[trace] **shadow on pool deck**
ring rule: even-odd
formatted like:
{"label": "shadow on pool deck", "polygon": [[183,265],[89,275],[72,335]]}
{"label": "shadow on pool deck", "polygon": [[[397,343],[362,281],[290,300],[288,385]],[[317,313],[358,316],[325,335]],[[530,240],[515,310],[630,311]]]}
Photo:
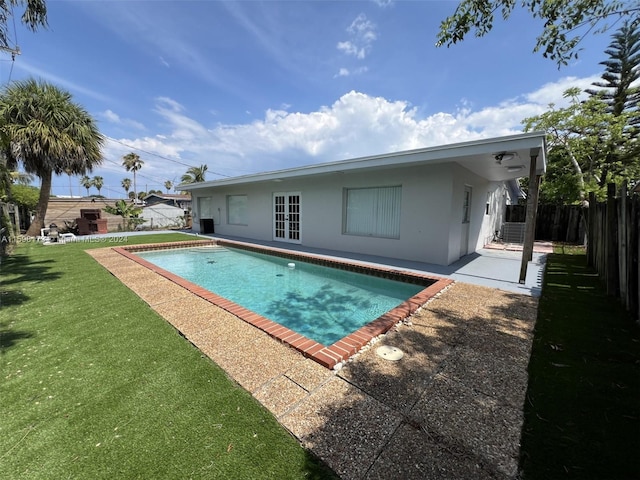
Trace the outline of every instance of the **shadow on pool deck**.
{"label": "shadow on pool deck", "polygon": [[[537,308],[537,299],[530,296],[458,282],[427,304],[404,324],[395,328],[335,373],[308,359],[234,316],[108,248],[87,252],[137,294],[266,407],[305,446],[321,458],[345,480],[388,478],[418,479],[429,478],[516,478],[520,435],[523,418],[522,410],[527,383],[527,369]],[[401,349],[406,356],[395,362],[382,359],[374,353],[379,345],[390,345]]]}

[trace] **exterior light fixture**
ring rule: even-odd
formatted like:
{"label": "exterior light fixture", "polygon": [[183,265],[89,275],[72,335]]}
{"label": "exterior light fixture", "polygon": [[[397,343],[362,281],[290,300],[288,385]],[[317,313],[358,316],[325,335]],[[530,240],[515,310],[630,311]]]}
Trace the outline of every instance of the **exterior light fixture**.
{"label": "exterior light fixture", "polygon": [[503,161],[509,162],[510,161],[514,159],[517,155],[516,153],[500,152],[502,153],[495,154],[494,158],[495,158],[497,164],[501,165]]}

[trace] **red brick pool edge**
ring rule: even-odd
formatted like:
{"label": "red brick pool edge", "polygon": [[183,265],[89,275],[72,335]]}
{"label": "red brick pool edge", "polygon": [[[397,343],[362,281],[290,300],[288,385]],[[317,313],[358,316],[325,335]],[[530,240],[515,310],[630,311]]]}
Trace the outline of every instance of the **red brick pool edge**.
{"label": "red brick pool edge", "polygon": [[[293,348],[305,356],[330,369],[354,355],[376,337],[385,333],[412,314],[433,297],[454,282],[449,279],[409,272],[400,271],[388,268],[292,251],[227,240],[199,240],[194,241],[139,245],[113,248],[115,252],[169,280],[218,307],[223,309],[265,332],[272,337]],[[331,267],[420,284],[430,283],[428,286],[393,309],[329,346],[323,345],[199,286],[159,267],[136,255],[135,252],[194,247],[213,246],[217,245],[235,247],[302,261],[306,261]]]}

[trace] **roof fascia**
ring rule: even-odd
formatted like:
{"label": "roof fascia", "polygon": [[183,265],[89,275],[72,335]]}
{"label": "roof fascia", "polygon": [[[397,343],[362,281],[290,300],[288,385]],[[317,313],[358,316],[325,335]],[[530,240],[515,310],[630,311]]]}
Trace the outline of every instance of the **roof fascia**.
{"label": "roof fascia", "polygon": [[544,132],[530,132],[508,136],[498,137],[397,152],[351,159],[321,163],[268,172],[247,175],[198,183],[179,185],[179,189],[187,191],[198,190],[212,187],[271,181],[278,181],[283,179],[364,169],[382,168],[390,166],[409,166],[414,164],[455,162],[456,158],[475,155],[490,154],[505,150],[532,149],[539,149],[543,155],[538,155],[538,160],[541,164],[542,172],[546,171],[546,144]]}

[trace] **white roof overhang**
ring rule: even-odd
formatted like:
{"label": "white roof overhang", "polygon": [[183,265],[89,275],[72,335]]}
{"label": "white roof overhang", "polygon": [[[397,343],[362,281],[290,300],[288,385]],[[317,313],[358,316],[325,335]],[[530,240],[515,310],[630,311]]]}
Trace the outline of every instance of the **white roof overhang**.
{"label": "white roof overhang", "polygon": [[503,181],[528,176],[532,156],[536,158],[536,173],[541,176],[546,170],[546,145],[544,132],[534,132],[515,135],[399,152],[317,164],[197,183],[180,185],[180,190],[193,191],[214,187],[264,182],[276,182],[288,179],[318,175],[353,172],[361,170],[380,170],[421,165],[447,163],[456,163],[490,181]]}

